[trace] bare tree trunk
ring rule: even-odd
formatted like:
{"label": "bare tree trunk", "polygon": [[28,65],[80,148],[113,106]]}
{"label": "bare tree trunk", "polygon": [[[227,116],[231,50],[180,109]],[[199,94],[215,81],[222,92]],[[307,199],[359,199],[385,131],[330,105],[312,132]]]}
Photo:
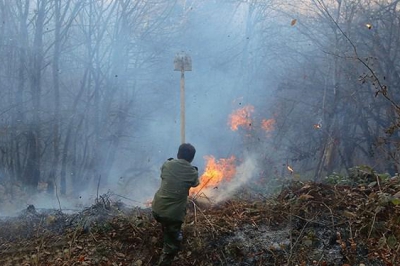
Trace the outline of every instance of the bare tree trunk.
{"label": "bare tree trunk", "polygon": [[[69,152],[73,131],[75,124],[75,119],[76,113],[70,118],[65,135],[64,145],[63,145],[61,162],[60,183],[60,193],[65,196],[67,187],[66,180],[66,175],[68,159]],[[80,90],[75,99],[73,105],[73,110],[76,110],[79,102],[81,100],[84,90],[85,92],[88,76],[89,68],[87,68],[82,78]],[[75,169],[73,169],[76,177],[78,174]],[[81,117],[79,125],[85,117]],[[77,135],[77,129],[75,133]]]}
{"label": "bare tree trunk", "polygon": [[[28,46],[28,35],[27,22],[29,11],[29,0],[25,0],[24,4],[20,1],[17,2],[17,4],[19,15],[19,44],[20,42],[19,52],[18,82],[17,89],[15,93],[16,111],[16,120],[17,128],[21,130],[23,125],[25,123],[23,97],[27,75],[26,71],[27,67],[27,52],[26,50]],[[23,166],[20,157],[20,145],[19,138],[15,138],[14,148],[15,147],[14,153],[16,166],[15,167],[15,172],[18,178],[21,180],[23,172]],[[23,132],[17,131],[14,136],[18,136]]]}
{"label": "bare tree trunk", "polygon": [[[332,98],[330,99],[328,111],[324,115],[325,119],[324,124],[325,124],[324,129],[325,135],[322,153],[314,178],[317,181],[321,179],[324,171],[328,174],[330,174],[334,168],[339,147],[336,146],[339,141],[338,131],[339,123],[337,117],[337,108],[340,103],[340,99],[339,97],[340,91],[341,67],[339,63],[339,59],[336,55],[333,60],[333,64],[332,85],[333,89],[332,94]],[[341,35],[338,29],[334,28],[334,54],[339,54],[340,48]],[[341,13],[342,1],[337,1],[338,6],[337,6],[335,22],[339,24]],[[328,13],[324,6],[321,6],[324,12]],[[330,20],[330,14],[323,14]],[[321,5],[321,2],[317,1],[317,5]]]}
{"label": "bare tree trunk", "polygon": [[[62,49],[62,43],[67,35],[71,24],[77,15],[81,7],[81,2],[77,2],[74,7],[70,10],[72,0],[67,0],[63,1],[59,0],[54,0],[54,22],[55,20],[54,37],[53,62],[52,67],[54,101],[53,110],[54,114],[53,135],[53,160],[50,172],[49,181],[51,183],[48,188],[53,188],[52,184],[55,184],[56,180],[56,176],[60,161],[60,146],[61,134],[60,129],[61,125],[60,116],[60,76],[59,77],[60,69],[60,60]],[[61,189],[65,195],[65,178],[61,186]],[[51,189],[49,192],[52,193]]]}
{"label": "bare tree trunk", "polygon": [[53,135],[53,160],[49,175],[48,186],[48,192],[53,195],[54,185],[56,182],[56,174],[60,156],[59,141],[60,143],[60,135],[59,131],[60,125],[60,92],[59,69],[59,64],[61,49],[61,22],[62,24],[61,15],[61,0],[54,0],[54,18],[55,22],[54,37],[54,45],[53,56],[52,71],[53,85],[54,101],[53,110],[54,114]]}
{"label": "bare tree trunk", "polygon": [[32,62],[30,72],[30,86],[32,95],[33,109],[33,117],[31,126],[27,135],[28,145],[30,146],[28,158],[28,163],[24,175],[25,183],[32,189],[36,189],[41,175],[41,121],[40,117],[41,107],[41,94],[42,78],[43,56],[43,32],[46,10],[47,0],[38,0],[36,8],[37,12],[35,21],[35,30],[33,46],[31,58],[32,58]]}

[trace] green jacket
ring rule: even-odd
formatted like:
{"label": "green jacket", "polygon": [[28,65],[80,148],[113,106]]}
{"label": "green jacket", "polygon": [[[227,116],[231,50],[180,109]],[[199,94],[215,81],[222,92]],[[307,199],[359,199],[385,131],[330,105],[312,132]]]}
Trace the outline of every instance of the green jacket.
{"label": "green jacket", "polygon": [[186,206],[190,188],[198,186],[199,184],[198,169],[183,159],[173,159],[171,158],[162,165],[161,170],[161,185],[154,197],[152,204],[152,210],[161,217],[183,222],[186,214]]}

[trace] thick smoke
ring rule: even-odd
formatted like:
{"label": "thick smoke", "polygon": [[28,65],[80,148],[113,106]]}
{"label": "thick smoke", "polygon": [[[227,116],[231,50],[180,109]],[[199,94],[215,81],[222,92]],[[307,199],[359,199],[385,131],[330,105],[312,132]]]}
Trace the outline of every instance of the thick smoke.
{"label": "thick smoke", "polygon": [[[101,45],[98,57],[103,58],[101,51],[115,51],[102,61],[96,63],[88,81],[84,80],[86,67],[84,50],[93,46],[82,43],[77,46],[76,39],[69,36],[82,36],[81,27],[72,26],[62,51],[59,75],[61,87],[60,126],[60,148],[65,144],[68,130],[74,133],[75,141],[65,153],[67,186],[65,195],[60,194],[60,173],[61,166],[57,166],[55,175],[49,173],[53,163],[51,144],[53,131],[51,125],[42,127],[43,140],[50,142],[42,144],[45,148],[41,181],[47,182],[53,178],[57,184],[58,195],[42,192],[29,198],[23,191],[15,193],[24,184],[18,184],[17,188],[4,186],[4,191],[13,191],[14,197],[24,199],[19,202],[4,198],[1,210],[5,216],[9,209],[22,209],[31,204],[38,208],[67,209],[81,208],[93,204],[98,196],[108,193],[116,200],[120,200],[130,205],[144,206],[146,201],[151,200],[160,183],[160,166],[168,157],[175,157],[180,141],[180,112],[179,99],[180,73],[173,69],[174,54],[183,50],[192,57],[193,71],[185,73],[186,107],[186,141],[191,143],[198,149],[193,164],[199,167],[200,175],[204,170],[205,162],[202,158],[211,155],[221,159],[234,155],[240,159],[243,148],[242,136],[230,130],[227,121],[230,113],[246,104],[257,104],[256,100],[265,103],[267,83],[273,83],[254,69],[264,72],[264,68],[257,66],[262,57],[253,51],[256,44],[262,45],[247,28],[252,25],[247,3],[223,1],[184,1],[186,5],[179,1],[173,6],[167,1],[161,1],[165,6],[165,16],[159,22],[160,28],[150,29],[140,36],[140,28],[129,27],[142,25],[131,21],[132,25],[119,25],[127,31],[115,32],[116,40],[110,35],[96,41]],[[231,183],[222,185],[215,192],[216,200],[221,201],[228,198],[257,172],[256,155],[246,157],[238,169],[238,173]],[[45,76],[52,72],[48,68],[43,73],[43,94],[52,94],[51,76]],[[51,105],[46,109],[43,103],[41,117],[44,122],[53,121]],[[85,26],[88,19],[84,8],[75,21]],[[53,24],[44,36],[45,44],[53,42]],[[119,46],[126,38],[130,37],[127,48],[131,49],[128,54]],[[157,17],[144,14],[143,30],[150,25],[148,19]],[[41,94],[43,102],[53,103],[53,99]],[[26,80],[25,95],[29,95],[30,81]],[[120,20],[109,22],[110,28],[120,28],[113,25]],[[22,110],[28,114],[32,106],[25,106]],[[102,65],[110,65],[115,68],[100,69]],[[1,67],[0,71],[6,77],[10,76]],[[143,10],[154,11],[150,4]],[[44,46],[45,50],[52,51],[52,46]],[[98,84],[91,79],[100,76]],[[9,87],[13,88],[16,82],[12,80]],[[99,29],[109,27],[100,23]],[[49,22],[53,16],[49,8]],[[76,55],[83,56],[78,60],[74,59]],[[126,70],[121,62],[128,64]],[[34,28],[29,28],[31,37]],[[12,24],[3,23],[4,28]],[[11,208],[5,207],[9,202]],[[99,110],[93,107],[99,105]]]}
{"label": "thick smoke", "polygon": [[223,182],[216,188],[212,188],[202,191],[202,192],[211,202],[216,203],[222,202],[227,200],[233,197],[236,192],[244,185],[250,181],[251,179],[259,174],[259,169],[257,166],[257,161],[254,155],[245,155],[242,163],[236,167],[236,173],[232,180]]}

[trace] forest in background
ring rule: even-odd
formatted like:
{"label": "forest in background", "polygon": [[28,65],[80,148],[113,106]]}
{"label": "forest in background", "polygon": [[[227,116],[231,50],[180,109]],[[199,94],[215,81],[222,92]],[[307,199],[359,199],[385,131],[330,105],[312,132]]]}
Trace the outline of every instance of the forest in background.
{"label": "forest in background", "polygon": [[[255,178],[265,181],[266,191],[270,180],[294,173],[319,181],[334,173],[345,173],[357,165],[367,165],[379,172],[398,173],[400,164],[399,103],[400,64],[398,59],[400,47],[400,1],[336,0],[283,1],[237,0],[209,1],[114,0],[0,0],[0,95],[0,185],[2,205],[45,187],[50,194],[64,195],[83,192],[90,186],[117,182],[123,173],[129,173],[128,179],[139,173],[150,172],[166,158],[173,156],[179,143],[179,76],[173,69],[173,57],[183,49],[193,57],[193,71],[187,74],[187,139],[198,148],[197,162],[200,166],[203,155],[213,154],[218,157],[253,155],[261,169]],[[250,123],[232,132],[226,122],[234,110],[245,110]],[[267,133],[263,127],[263,118],[273,122]]]}

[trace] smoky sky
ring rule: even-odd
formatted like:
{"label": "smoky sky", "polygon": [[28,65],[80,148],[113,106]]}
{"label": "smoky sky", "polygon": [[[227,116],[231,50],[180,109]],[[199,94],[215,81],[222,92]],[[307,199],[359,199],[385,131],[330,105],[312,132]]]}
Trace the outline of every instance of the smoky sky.
{"label": "smoky sky", "polygon": [[[176,150],[180,140],[180,73],[173,70],[173,60],[176,53],[180,51],[184,51],[191,56],[194,70],[185,72],[186,141],[193,143],[197,148],[196,163],[202,165],[203,156],[212,154],[218,157],[228,157],[235,150],[238,132],[232,132],[228,125],[229,114],[235,110],[249,104],[266,103],[268,99],[268,90],[273,90],[273,85],[268,84],[267,72],[262,77],[262,83],[256,79],[251,82],[244,83],[244,77],[248,74],[245,67],[241,61],[244,43],[249,41],[246,35],[244,18],[245,8],[230,4],[213,1],[205,1],[200,4],[194,5],[186,14],[184,28],[178,35],[177,44],[165,51],[163,63],[163,73],[153,78],[164,81],[152,89],[153,94],[162,94],[162,99],[157,99],[149,105],[153,107],[152,115],[148,120],[148,136],[152,140],[158,164],[167,157],[176,155]],[[181,16],[183,14],[175,13],[174,15]]]}
{"label": "smoky sky", "polygon": [[[256,105],[256,112],[268,115],[268,105],[272,98],[272,92],[276,87],[278,68],[281,58],[277,58],[275,54],[261,53],[256,52],[265,45],[260,42],[255,30],[251,32],[246,32],[247,15],[249,6],[245,4],[240,5],[223,1],[194,1],[192,5],[186,5],[186,10],[177,4],[175,12],[171,12],[169,21],[173,22],[184,21],[182,29],[177,33],[175,42],[160,53],[160,63],[157,67],[157,72],[153,72],[149,79],[153,80],[149,87],[142,89],[147,93],[139,101],[138,111],[146,115],[141,121],[136,129],[135,156],[128,157],[124,154],[115,169],[135,168],[138,164],[153,169],[153,172],[142,178],[159,179],[159,168],[166,158],[175,157],[180,142],[180,72],[173,69],[173,63],[176,53],[183,51],[190,55],[192,62],[192,71],[185,72],[185,119],[186,142],[190,142],[196,147],[197,151],[193,164],[198,166],[201,174],[205,165],[205,156],[212,155],[217,158],[227,158],[234,155],[240,158],[243,154],[243,132],[231,130],[228,124],[229,115],[235,110],[248,105]],[[275,36],[267,45],[275,49],[281,41],[276,34],[281,22],[271,21],[276,27],[270,27]],[[250,67],[268,59],[268,63],[262,67]]]}
{"label": "smoky sky", "polygon": [[[102,58],[92,66],[106,69],[110,65],[112,79],[100,85],[103,95],[118,95],[120,101],[111,102],[111,110],[123,109],[127,102],[131,105],[129,111],[129,125],[123,132],[120,142],[115,146],[116,154],[109,176],[100,182],[98,177],[92,178],[87,190],[71,191],[78,198],[90,198],[99,193],[96,189],[99,181],[102,193],[110,189],[140,201],[151,198],[159,182],[159,168],[167,158],[175,157],[180,143],[180,72],[174,70],[174,57],[178,52],[185,51],[192,58],[192,71],[185,72],[185,107],[186,141],[191,143],[198,149],[193,164],[199,166],[200,174],[204,171],[205,162],[204,157],[210,155],[220,158],[227,158],[234,155],[240,158],[245,154],[257,153],[262,149],[250,151],[243,146],[244,131],[232,131],[228,124],[229,115],[236,110],[248,105],[253,105],[259,118],[270,118],[272,114],[269,109],[282,74],[288,66],[289,37],[293,37],[294,31],[287,17],[282,17],[273,12],[262,11],[264,6],[243,1],[160,1],[166,7],[161,16],[157,5],[146,6],[147,1],[140,2],[145,13],[142,20],[118,25],[123,29],[114,36],[107,30],[100,50],[106,54],[108,49],[114,49],[109,58]],[[80,59],[86,48],[84,38],[80,39],[75,36],[85,36],[88,19],[84,13],[78,15],[63,45],[63,53],[59,71],[64,98],[61,104],[61,115],[65,126],[73,115],[72,107],[75,95],[82,84],[80,80],[84,74],[76,74],[78,69],[83,69]],[[87,115],[85,123],[90,124],[97,115],[90,101],[78,104],[76,117]],[[44,69],[43,73],[43,94],[51,94],[50,70]],[[114,64],[129,56],[138,65],[130,66]],[[129,53],[122,44],[128,34],[133,39],[128,42],[133,52]],[[45,44],[51,48],[51,30],[45,32]],[[117,129],[111,127],[102,129],[111,136]],[[92,132],[82,132],[80,143],[84,143],[85,133],[92,137]],[[44,101],[42,105],[51,110],[52,101]],[[152,31],[145,31],[150,23],[158,26]],[[104,166],[92,164],[87,170],[93,170]],[[135,82],[126,84],[122,81],[128,78]],[[120,22],[116,16],[111,22]],[[99,23],[99,29],[108,25]],[[78,47],[76,52],[70,47]],[[138,17],[142,15],[139,8]],[[114,117],[114,113],[107,115]]]}
{"label": "smoky sky", "polygon": [[[115,174],[116,178],[125,172],[121,169],[144,167],[155,170],[140,178],[159,180],[159,167],[168,157],[176,157],[177,149],[180,143],[180,72],[173,69],[173,63],[176,53],[184,51],[192,58],[192,71],[185,72],[185,122],[186,142],[190,142],[196,147],[197,151],[193,164],[199,167],[200,173],[204,172],[205,161],[204,156],[212,155],[218,158],[226,158],[232,155],[241,156],[243,152],[241,146],[242,137],[239,132],[233,132],[228,125],[228,119],[231,112],[246,105],[264,105],[268,100],[268,90],[273,90],[273,85],[269,84],[267,75],[248,81],[248,75],[243,57],[243,46],[251,40],[246,36],[245,25],[246,4],[242,7],[231,3],[215,1],[202,1],[183,10],[181,5],[176,5],[176,12],[171,12],[169,22],[184,21],[181,31],[177,33],[175,43],[161,52],[157,72],[153,72],[148,78],[154,82],[149,83],[149,87],[141,88],[139,93],[143,98],[138,99],[138,112],[143,115],[135,131],[136,140],[134,143],[133,156],[126,153],[120,153],[121,158],[115,165]],[[132,197],[141,198],[137,195]]]}

